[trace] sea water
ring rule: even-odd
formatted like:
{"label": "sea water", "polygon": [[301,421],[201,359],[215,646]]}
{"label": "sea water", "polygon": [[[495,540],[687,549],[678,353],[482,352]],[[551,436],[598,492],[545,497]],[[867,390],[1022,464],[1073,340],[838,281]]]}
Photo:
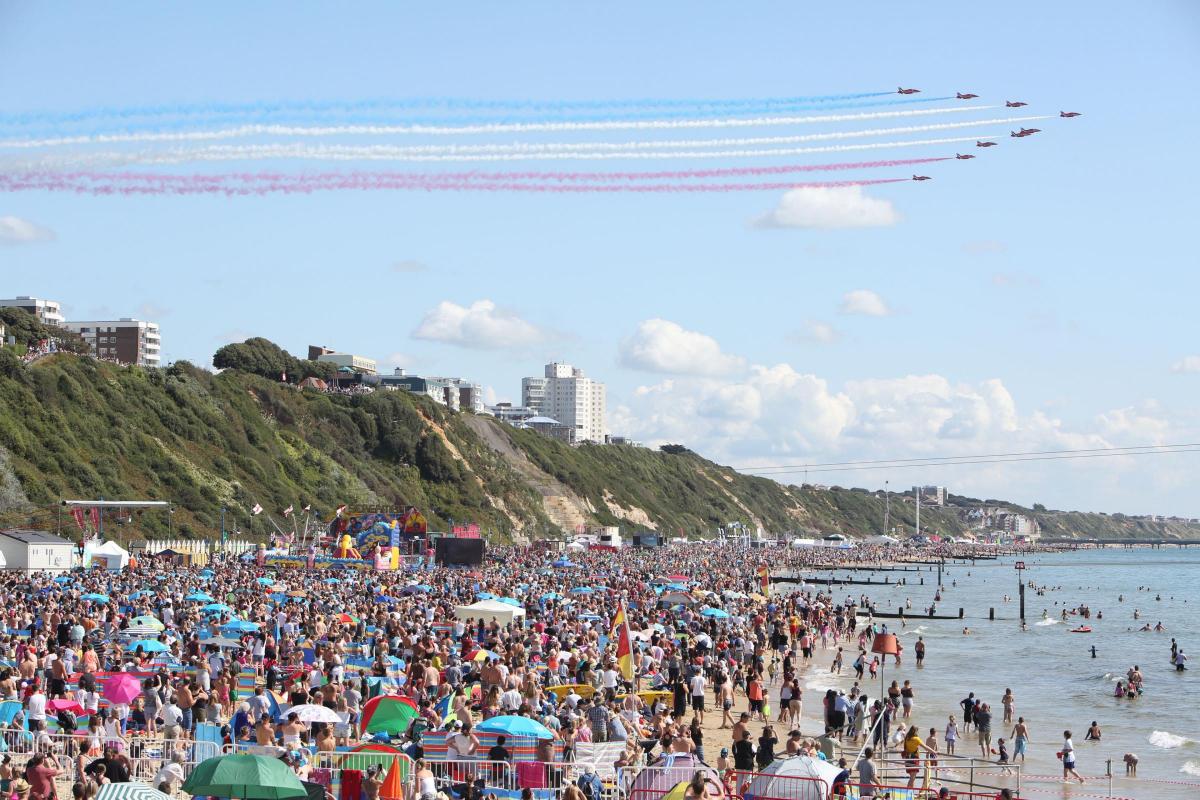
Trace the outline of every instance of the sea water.
{"label": "sea water", "polygon": [[[1024,556],[1024,579],[1048,588],[1042,595],[1026,587],[1026,632],[1019,628],[1018,577],[1013,558],[945,566],[942,575],[943,592],[937,615],[965,613],[963,621],[920,619],[936,592],[937,572],[833,572],[836,577],[906,580],[907,585],[833,587],[834,598],[869,596],[879,611],[894,612],[911,600],[910,617],[902,627],[899,620],[877,620],[904,642],[903,666],[886,665],[882,685],[866,676],[860,684],[875,698],[893,680],[910,680],[917,691],[913,719],[924,737],[933,726],[943,747],[946,719],[954,713],[960,729],[957,755],[982,755],[973,733],[963,733],[961,701],[970,691],[992,706],[992,741],[1004,737],[1012,754],[1011,725],[1004,725],[1001,699],[1007,687],[1016,695],[1014,718],[1024,716],[1031,732],[1022,783],[1023,797],[1104,797],[1107,787],[1106,762],[1112,760],[1113,796],[1143,800],[1200,798],[1200,708],[1193,698],[1200,685],[1200,548],[1108,549]],[[804,717],[820,714],[820,698],[826,688],[848,689],[854,681],[855,643],[846,646],[842,676],[829,675],[832,652],[818,653],[805,680]],[[1070,789],[1061,785],[1061,763],[1055,756],[1068,729],[1073,733],[1078,770],[1089,782]],[[1114,698],[1114,687],[1137,664],[1144,675],[1144,694],[1136,700]],[[1169,661],[1172,636],[1191,659],[1188,671],[1178,673]],[[1130,752],[1139,756],[1138,779],[1125,779],[1123,756]],[[1061,622],[1061,611],[1082,605],[1091,608],[1091,620],[1073,616]],[[922,636],[927,649],[924,668],[916,668],[914,644]],[[1100,742],[1084,741],[1093,720],[1103,729]],[[1166,632],[1139,632],[1141,625],[1162,622]],[[1093,633],[1069,633],[1079,624],[1091,625]],[[980,781],[994,784],[993,776],[979,776]],[[779,584],[779,591],[797,587]]]}

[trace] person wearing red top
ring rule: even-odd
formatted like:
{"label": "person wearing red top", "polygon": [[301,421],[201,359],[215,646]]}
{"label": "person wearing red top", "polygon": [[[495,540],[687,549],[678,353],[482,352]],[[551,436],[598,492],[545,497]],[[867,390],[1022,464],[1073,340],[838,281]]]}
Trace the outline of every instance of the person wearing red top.
{"label": "person wearing red top", "polygon": [[60,773],[57,762],[52,754],[37,754],[28,762],[25,773],[25,778],[31,786],[30,800],[57,800],[55,777]]}

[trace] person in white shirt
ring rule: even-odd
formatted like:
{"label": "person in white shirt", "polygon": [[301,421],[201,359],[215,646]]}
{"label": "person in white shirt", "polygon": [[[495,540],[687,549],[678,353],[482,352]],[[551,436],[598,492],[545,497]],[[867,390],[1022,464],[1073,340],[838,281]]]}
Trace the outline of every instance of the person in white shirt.
{"label": "person in white shirt", "polygon": [[704,720],[705,702],[705,691],[707,682],[702,673],[697,673],[691,680],[689,686],[692,698],[692,707],[694,712],[694,716],[703,724]]}
{"label": "person in white shirt", "polygon": [[615,698],[619,677],[619,673],[610,664],[606,669],[602,670],[601,675],[602,686],[605,692],[606,699],[610,701]]}
{"label": "person in white shirt", "polygon": [[45,694],[39,686],[29,697],[26,704],[26,713],[30,729],[34,731],[38,731],[43,730],[46,726],[46,710],[47,698]]}

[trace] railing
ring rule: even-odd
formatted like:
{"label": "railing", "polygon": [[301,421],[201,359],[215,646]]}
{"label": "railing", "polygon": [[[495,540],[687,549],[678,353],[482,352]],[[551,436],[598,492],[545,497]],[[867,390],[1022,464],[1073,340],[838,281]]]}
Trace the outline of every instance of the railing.
{"label": "railing", "polygon": [[[965,797],[971,797],[975,791],[983,792],[985,797],[994,797],[1003,789],[1011,789],[1016,796],[1020,792],[1022,767],[1018,764],[998,765],[995,761],[966,756],[939,754],[935,757],[923,754],[923,759],[912,762],[903,758],[891,756],[876,760],[881,781],[906,782],[909,770],[915,765],[917,770],[915,783],[921,785],[928,770],[929,782],[945,786]],[[996,776],[1000,770],[1000,782],[981,781],[976,778],[982,775]]]}
{"label": "railing", "polygon": [[[835,791],[831,796],[832,800],[865,800],[869,798],[876,800],[940,800],[939,795],[940,787],[934,786],[927,788],[910,788],[906,786],[881,783],[867,784],[849,783],[844,785],[844,794],[839,794]],[[947,796],[948,800],[997,800],[1002,796],[999,791],[972,791],[950,788]],[[1020,796],[1015,792],[1010,796],[1015,800],[1020,800]]]}

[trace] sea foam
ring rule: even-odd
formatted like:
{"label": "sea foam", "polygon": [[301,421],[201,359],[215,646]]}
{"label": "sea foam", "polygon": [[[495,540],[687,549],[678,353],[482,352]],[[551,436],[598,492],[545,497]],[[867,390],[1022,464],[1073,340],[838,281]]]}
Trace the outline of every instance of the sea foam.
{"label": "sea foam", "polygon": [[1186,737],[1168,732],[1155,730],[1148,737],[1149,744],[1165,749],[1175,749],[1194,742]]}

